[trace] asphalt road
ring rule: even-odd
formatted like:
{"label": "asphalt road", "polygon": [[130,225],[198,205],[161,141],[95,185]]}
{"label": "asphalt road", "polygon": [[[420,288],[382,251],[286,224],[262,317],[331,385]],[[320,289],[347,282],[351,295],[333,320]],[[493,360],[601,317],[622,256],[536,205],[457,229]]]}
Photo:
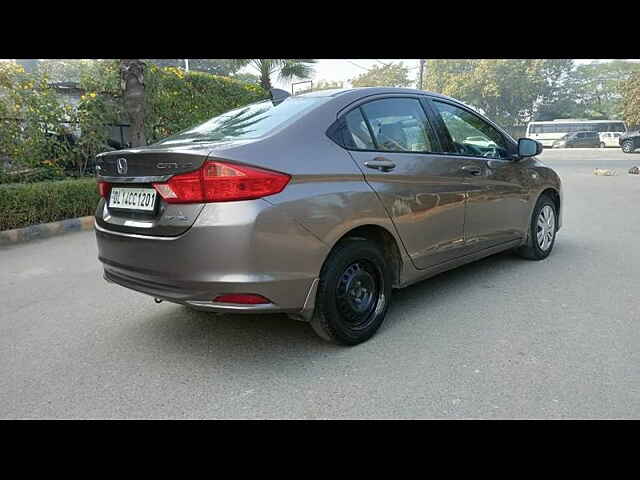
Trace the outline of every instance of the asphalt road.
{"label": "asphalt road", "polygon": [[[92,232],[75,233],[0,249],[0,418],[640,418],[640,177],[626,174],[631,165],[640,165],[640,154],[595,150],[545,151],[541,159],[556,168],[564,181],[565,221],[552,254],[545,262],[530,262],[505,253],[451,271],[395,293],[386,323],[372,340],[354,348],[335,347],[318,339],[308,325],[280,316],[214,316],[166,303],[156,306],[151,298],[103,281]],[[616,168],[618,176],[602,177],[591,174],[594,168]]]}

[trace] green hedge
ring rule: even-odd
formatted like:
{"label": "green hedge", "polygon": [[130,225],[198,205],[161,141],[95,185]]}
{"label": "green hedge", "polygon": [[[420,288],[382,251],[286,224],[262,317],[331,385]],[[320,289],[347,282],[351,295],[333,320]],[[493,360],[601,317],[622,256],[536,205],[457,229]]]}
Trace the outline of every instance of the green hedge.
{"label": "green hedge", "polygon": [[96,181],[93,177],[75,180],[50,181],[25,184],[12,184],[0,185],[0,231],[95,214],[96,207],[100,198],[97,190]]}
{"label": "green hedge", "polygon": [[267,98],[268,94],[259,86],[245,83],[234,79],[201,72],[185,72],[174,67],[158,68],[150,64],[145,71],[145,95],[146,103],[145,124],[147,141],[151,143],[194,126],[229,110]]}

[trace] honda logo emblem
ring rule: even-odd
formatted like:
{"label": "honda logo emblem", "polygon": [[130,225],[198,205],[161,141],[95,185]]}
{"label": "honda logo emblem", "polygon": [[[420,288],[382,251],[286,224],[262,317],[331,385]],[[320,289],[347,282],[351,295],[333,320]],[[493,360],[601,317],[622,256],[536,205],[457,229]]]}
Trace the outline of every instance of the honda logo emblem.
{"label": "honda logo emblem", "polygon": [[126,158],[118,158],[117,161],[117,170],[118,174],[123,175],[127,174],[128,167]]}

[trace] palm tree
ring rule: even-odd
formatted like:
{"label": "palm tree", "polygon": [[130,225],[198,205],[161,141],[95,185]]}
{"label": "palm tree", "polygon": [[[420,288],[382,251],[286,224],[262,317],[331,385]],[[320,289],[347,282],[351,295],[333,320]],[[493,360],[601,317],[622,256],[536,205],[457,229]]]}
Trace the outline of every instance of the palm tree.
{"label": "palm tree", "polygon": [[313,59],[248,59],[248,64],[258,71],[262,88],[268,91],[272,88],[271,79],[271,75],[278,72],[280,80],[290,80],[294,78],[309,78],[313,72],[312,64],[317,62]]}

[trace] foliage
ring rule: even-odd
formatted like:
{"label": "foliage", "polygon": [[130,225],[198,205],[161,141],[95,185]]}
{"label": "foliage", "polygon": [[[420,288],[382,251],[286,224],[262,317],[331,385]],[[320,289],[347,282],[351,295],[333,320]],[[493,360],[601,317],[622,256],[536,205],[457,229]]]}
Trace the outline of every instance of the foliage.
{"label": "foliage", "polygon": [[92,179],[52,181],[33,183],[0,185],[0,231],[23,227],[31,225],[90,215],[94,214],[100,197],[97,192],[96,181]]}
{"label": "foliage", "polygon": [[[45,68],[34,74],[27,74],[22,67],[14,62],[0,62],[0,183],[20,180],[31,181],[61,177],[65,174],[82,175],[90,170],[91,163],[96,154],[109,148],[108,143],[109,131],[107,125],[123,122],[126,118],[122,100],[118,60],[79,61],[76,65],[80,87],[84,92],[75,108],[63,102],[55,89],[49,87],[50,79]],[[175,68],[162,69],[152,65],[147,67],[145,77],[145,128],[150,142],[178,132],[223,112],[268,97],[259,86],[232,79],[199,72],[188,72]],[[11,164],[10,171],[2,173],[4,164]]]}
{"label": "foliage", "polygon": [[207,74],[200,72],[186,72],[180,69],[170,67],[162,69],[150,64],[145,75],[146,114],[145,125],[148,142],[154,142],[211,118],[224,112],[268,97],[267,93],[258,86],[241,82],[235,79]]}
{"label": "foliage", "polygon": [[55,91],[49,88],[46,77],[40,77],[29,74],[8,62],[4,62],[0,67],[0,82],[2,93],[0,112],[2,124],[0,131],[0,152],[11,158],[27,159],[25,166],[53,165],[59,158],[67,153],[67,145],[63,142],[57,142],[52,139],[70,134],[70,124],[73,114],[71,106],[60,103]]}
{"label": "foliage", "polygon": [[567,59],[551,59],[541,61],[539,73],[544,83],[541,84],[540,96],[535,111],[535,120],[544,121],[565,118],[576,118],[585,116],[583,109],[577,102],[577,96],[575,88],[574,68],[574,64],[573,60]]}
{"label": "foliage", "polygon": [[623,118],[627,123],[630,128],[636,127],[640,127],[640,72],[634,72],[629,77],[621,86],[622,99],[621,104],[622,106]]}
{"label": "foliage", "polygon": [[260,78],[256,75],[249,73],[237,73],[231,76],[231,78],[233,78],[239,81],[250,84],[255,85],[260,85]]}
{"label": "foliage", "polygon": [[586,117],[597,119],[617,119],[622,117],[622,89],[625,82],[633,72],[640,72],[640,64],[621,60],[616,60],[603,63],[595,62],[577,67],[573,76],[573,84],[578,103],[583,107]]}
{"label": "foliage", "polygon": [[409,68],[404,66],[402,62],[397,64],[391,63],[387,65],[379,66],[374,66],[367,72],[362,74],[351,80],[353,87],[370,87],[377,86],[400,87],[409,87],[412,82],[408,77]]}
{"label": "foliage", "polygon": [[423,88],[457,98],[481,110],[490,117],[504,125],[521,125],[532,119],[545,120],[560,118],[617,119],[622,116],[622,85],[632,72],[640,70],[640,64],[622,61],[616,61],[575,66],[573,60],[566,59],[484,60],[467,60],[431,60],[427,61]]}
{"label": "foliage", "polygon": [[532,115],[537,101],[547,90],[547,85],[541,73],[545,66],[545,60],[524,59],[520,60],[499,60],[495,59],[479,60],[468,60],[430,60],[426,62],[426,70],[423,82],[426,89],[454,97],[481,110],[490,118],[504,125],[517,125],[527,121]]}
{"label": "foliage", "polygon": [[291,80],[297,78],[302,79],[306,79],[310,78],[313,72],[313,65],[317,61],[313,59],[243,59],[243,61],[255,70],[259,75],[261,87],[268,92],[272,87],[272,75],[278,73],[280,80]]}
{"label": "foliage", "polygon": [[42,71],[31,75],[12,62],[3,62],[0,66],[0,153],[10,159],[13,167],[12,172],[3,174],[0,181],[10,181],[20,178],[34,181],[62,176],[64,171],[83,176],[91,159],[98,153],[106,149],[108,132],[104,124],[117,122],[118,112],[117,102],[109,96],[108,89],[113,90],[113,62],[106,61],[83,65],[85,70],[79,73],[80,85],[87,91],[76,107],[62,101],[56,90],[49,86],[50,78]]}
{"label": "foliage", "polygon": [[[189,71],[198,71],[211,74],[225,76],[232,76],[248,62],[235,59],[189,59]],[[148,64],[152,64],[160,68],[171,67],[185,69],[186,64],[184,59],[148,59],[144,61]]]}
{"label": "foliage", "polygon": [[24,72],[29,73],[35,73],[39,67],[41,61],[37,59],[19,59],[21,60],[16,60],[16,63],[21,66]]}

